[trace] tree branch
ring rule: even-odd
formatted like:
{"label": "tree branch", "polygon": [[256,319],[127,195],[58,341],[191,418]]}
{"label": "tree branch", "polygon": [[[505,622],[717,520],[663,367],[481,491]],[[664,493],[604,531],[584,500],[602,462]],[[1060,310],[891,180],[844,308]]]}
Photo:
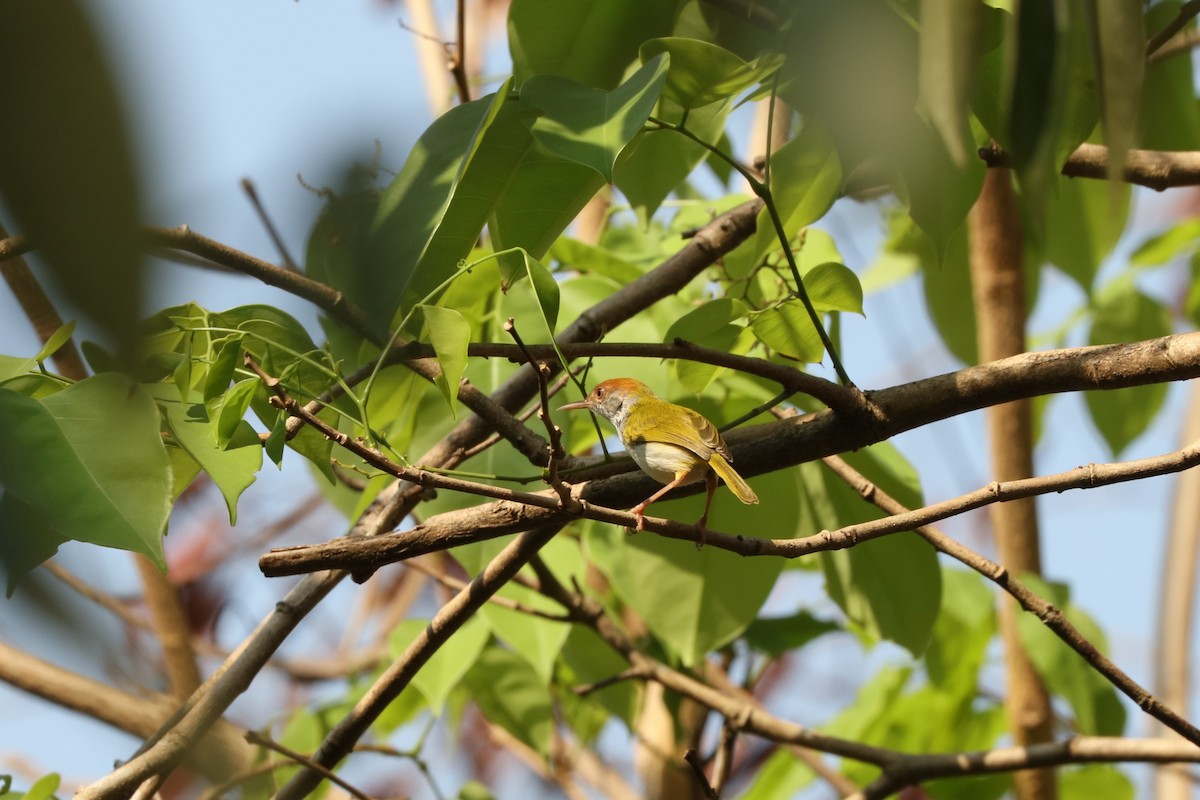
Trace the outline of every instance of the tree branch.
{"label": "tree branch", "polygon": [[[550,525],[524,533],[501,551],[470,584],[442,607],[422,632],[375,682],[353,708],[324,739],[310,759],[315,763],[331,769],[336,766],[389,703],[394,700],[437,649],[473,615],[485,601],[514,576],[558,531],[561,527]],[[309,794],[320,781],[321,775],[313,769],[301,769],[277,794],[277,800],[299,800]]]}
{"label": "tree branch", "polygon": [[[1005,567],[985,557],[930,526],[922,526],[915,531],[938,550],[952,557],[988,578],[1013,597],[1025,611],[1033,614],[1098,672],[1143,710],[1194,744],[1200,746],[1200,730],[1172,710],[1165,707],[1146,690],[1095,648],[1060,611],[1031,590]],[[837,474],[858,490],[861,495],[887,512],[903,514],[907,509],[841,459],[833,456],[823,460]]]}
{"label": "tree branch", "polygon": [[1159,763],[1184,761],[1193,762],[1200,761],[1200,750],[1190,744],[1162,739],[1143,739],[1089,736],[1078,736],[1065,741],[1033,745],[998,748],[992,750],[930,755],[908,755],[884,769],[884,773],[861,792],[851,796],[846,800],[882,800],[902,788],[937,778],[958,777],[1084,763],[1138,762]]}
{"label": "tree branch", "polygon": [[[1200,372],[1200,332],[1127,345],[1111,345],[1031,353],[872,393],[871,398],[882,411],[882,421],[872,428],[825,411],[783,422],[738,429],[727,438],[743,473],[752,476],[872,444],[908,429],[991,404],[1040,393],[1118,387],[1188,377]],[[1091,465],[1061,474],[991,485],[975,492],[904,515],[860,524],[799,539],[767,539],[708,531],[705,544],[745,555],[773,555],[792,558],[818,551],[846,548],[860,541],[913,528],[998,501],[1126,481],[1180,471],[1198,463],[1200,448],[1192,447],[1160,457],[1106,465]],[[538,508],[521,508],[510,502],[489,504],[433,516],[409,531],[370,540],[347,536],[324,544],[277,549],[260,557],[260,568],[269,577],[329,568],[374,567],[438,549],[484,540],[560,518],[545,493],[536,495]],[[587,504],[579,516],[625,526],[632,516],[614,509],[644,498],[651,479],[639,474],[627,458],[579,472],[580,478],[591,478],[579,494]],[[646,529],[671,538],[698,541],[696,527],[647,516]],[[676,497],[695,491],[700,487],[682,487]],[[595,478],[623,471],[627,473],[600,480]]]}
{"label": "tree branch", "polygon": [[[148,697],[135,696],[32,656],[0,641],[0,680],[26,692],[139,737],[149,736],[169,717],[175,706],[174,699],[156,693]],[[247,765],[253,756],[253,749],[246,745],[238,731],[231,725],[223,724],[211,732],[200,745],[191,765],[213,779],[218,779]]]}
{"label": "tree branch", "polygon": [[[1160,151],[1137,149],[1130,149],[1126,155],[1123,179],[1127,182],[1160,191],[1170,188],[1200,184],[1200,151]],[[1061,171],[1063,175],[1070,177],[1082,177],[1108,180],[1109,151],[1106,146],[1088,143],[1083,143],[1066,160]],[[978,156],[991,167],[1012,167],[1010,155],[994,143],[979,149]]]}
{"label": "tree branch", "polygon": [[[981,192],[968,216],[969,264],[979,357],[980,361],[994,361],[1026,351],[1023,237],[1011,170],[988,169]],[[1052,741],[1054,721],[1049,694],[1026,652],[1016,626],[1017,608],[1002,596],[998,612],[1005,667],[1005,711],[1015,745],[1025,745]],[[997,482],[1013,481],[1034,475],[1032,405],[1027,398],[986,408],[985,416],[992,473]],[[1016,574],[1042,574],[1037,512],[1033,495],[990,506],[989,517],[1001,561]],[[1020,771],[1013,777],[1018,800],[1054,800],[1056,783],[1052,770]]]}

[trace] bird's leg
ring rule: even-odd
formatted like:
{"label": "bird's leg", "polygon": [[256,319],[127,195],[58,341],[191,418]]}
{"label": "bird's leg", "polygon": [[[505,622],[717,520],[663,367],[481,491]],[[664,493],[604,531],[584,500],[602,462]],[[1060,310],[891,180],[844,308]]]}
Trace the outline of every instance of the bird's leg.
{"label": "bird's leg", "polygon": [[697,549],[701,549],[705,543],[706,528],[711,505],[715,491],[717,487],[717,475],[710,469],[706,474],[705,478],[706,484],[706,503],[704,511],[697,524],[699,531],[699,537],[696,543]]}
{"label": "bird's leg", "polygon": [[634,532],[640,532],[644,530],[644,513],[647,507],[673,489],[685,482],[690,476],[689,471],[685,471],[678,474],[672,481],[661,488],[644,501],[630,510],[630,513],[634,514],[637,519],[636,528]]}

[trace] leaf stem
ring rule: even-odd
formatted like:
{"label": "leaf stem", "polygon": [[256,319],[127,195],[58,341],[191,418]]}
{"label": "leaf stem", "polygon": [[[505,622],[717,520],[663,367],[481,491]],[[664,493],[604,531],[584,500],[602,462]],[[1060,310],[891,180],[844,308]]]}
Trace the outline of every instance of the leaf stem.
{"label": "leaf stem", "polygon": [[753,172],[726,153],[679,124],[671,123],[652,116],[647,121],[663,129],[678,132],[701,146],[727,163],[747,181],[755,195],[763,201],[795,282],[795,295],[800,300],[816,330],[842,384],[848,386],[854,385],[844,368],[814,306],[806,291],[787,235],[769,187],[764,181],[758,179]]}

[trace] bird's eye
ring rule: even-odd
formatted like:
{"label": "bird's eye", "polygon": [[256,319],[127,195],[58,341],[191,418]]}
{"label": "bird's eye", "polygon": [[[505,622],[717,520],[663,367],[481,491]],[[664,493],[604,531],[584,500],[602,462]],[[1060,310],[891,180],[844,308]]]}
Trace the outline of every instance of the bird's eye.
{"label": "bird's eye", "polygon": [[598,387],[593,391],[598,398],[602,398],[606,393],[604,387]]}

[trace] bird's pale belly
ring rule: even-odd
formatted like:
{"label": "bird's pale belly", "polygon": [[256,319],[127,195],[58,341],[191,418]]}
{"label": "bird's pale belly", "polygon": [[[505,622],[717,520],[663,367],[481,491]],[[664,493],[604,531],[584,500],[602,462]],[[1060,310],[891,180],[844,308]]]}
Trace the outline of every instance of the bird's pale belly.
{"label": "bird's pale belly", "polygon": [[681,473],[691,470],[692,474],[679,485],[683,485],[703,480],[707,465],[692,452],[672,444],[655,442],[633,443],[629,449],[630,455],[642,470],[661,483],[666,484],[671,482]]}

